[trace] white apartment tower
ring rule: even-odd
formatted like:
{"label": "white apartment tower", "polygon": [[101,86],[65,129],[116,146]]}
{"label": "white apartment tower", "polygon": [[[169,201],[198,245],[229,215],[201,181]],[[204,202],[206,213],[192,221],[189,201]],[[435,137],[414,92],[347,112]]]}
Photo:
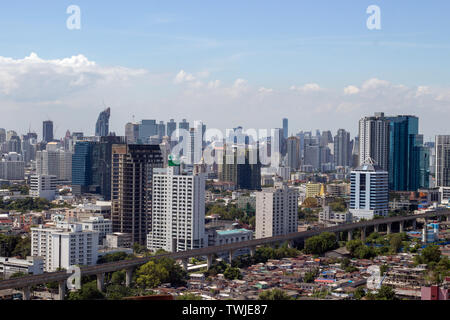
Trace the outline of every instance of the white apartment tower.
{"label": "white apartment tower", "polygon": [[48,175],[32,175],[30,183],[30,196],[38,198],[44,198],[52,202],[55,198],[56,194],[57,179],[56,176]]}
{"label": "white apartment tower", "polygon": [[0,158],[0,179],[11,180],[24,180],[24,173],[25,163],[23,159],[23,156],[15,152],[11,152],[4,155]]}
{"label": "white apartment tower", "polygon": [[371,117],[365,117],[359,121],[359,145],[360,149],[359,156],[359,163],[362,164],[369,158],[373,159],[378,166],[385,171],[389,171],[389,146],[390,142],[389,129],[390,131],[389,120],[384,115],[384,113],[375,113],[375,115]]}
{"label": "white apartment tower", "polygon": [[375,215],[382,216],[387,216],[389,209],[388,173],[374,164],[374,161],[369,158],[358,168],[351,172],[351,189],[350,212],[352,213],[353,217],[359,220],[364,218],[364,219],[369,220],[373,219]]}
{"label": "white apartment tower", "polygon": [[435,148],[436,150],[436,187],[450,187],[450,135],[437,135],[436,138]]}
{"label": "white apartment tower", "polygon": [[67,228],[44,228],[42,225],[37,228],[31,228],[31,245],[32,255],[44,258],[44,270],[47,272],[53,272],[58,270],[58,268],[68,269],[70,266],[79,265],[87,266],[96,265],[98,257],[98,241],[99,231],[82,230],[82,224],[68,224]]}
{"label": "white apartment tower", "polygon": [[267,188],[260,192],[256,192],[256,238],[259,239],[294,233],[298,231],[298,200],[299,194],[296,189],[289,188],[286,184],[276,180],[274,188]]}
{"label": "white apartment tower", "polygon": [[49,150],[39,151],[36,154],[36,171],[37,175],[52,175],[56,176],[59,181],[71,182],[72,178],[72,152],[59,149],[47,149]]}
{"label": "white apartment tower", "polygon": [[169,252],[175,252],[184,251],[202,248],[207,246],[207,240],[205,240],[205,177],[203,174],[195,175],[180,175],[180,166],[172,166],[162,169],[154,169],[153,180],[152,223],[151,230],[147,238],[147,246],[149,250],[156,251],[159,249],[163,249]]}

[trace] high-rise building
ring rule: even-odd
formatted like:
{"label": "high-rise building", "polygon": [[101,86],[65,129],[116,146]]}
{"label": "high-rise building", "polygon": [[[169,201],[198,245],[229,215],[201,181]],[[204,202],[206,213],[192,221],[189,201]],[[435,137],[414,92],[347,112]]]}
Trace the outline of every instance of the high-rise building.
{"label": "high-rise building", "polygon": [[31,228],[31,255],[37,257],[42,257],[44,261],[44,270],[47,272],[54,272],[60,269],[69,269],[69,267],[77,265],[90,266],[97,264],[98,254],[98,241],[99,231],[84,230],[81,224],[69,224],[67,228],[45,228],[42,225],[36,228]]}
{"label": "high-rise building", "polygon": [[450,135],[437,135],[435,144],[436,150],[436,187],[450,187]]}
{"label": "high-rise building", "polygon": [[160,147],[155,145],[113,145],[112,150],[112,212],[113,232],[118,232],[131,234],[133,243],[146,244],[146,240],[147,234],[151,231],[152,205],[152,177],[154,168],[161,168],[163,165]]}
{"label": "high-rise building", "polygon": [[350,140],[350,133],[343,129],[339,129],[334,139],[334,157],[335,167],[339,166],[346,167],[351,166],[352,162],[352,152]]}
{"label": "high-rise building", "polygon": [[360,143],[359,161],[362,165],[366,159],[370,158],[380,167],[384,170],[389,172],[389,148],[390,144],[389,139],[390,139],[389,132],[390,127],[389,120],[384,115],[384,113],[375,113],[375,115],[371,117],[365,117],[359,121],[359,145]]}
{"label": "high-rise building", "polygon": [[186,119],[183,119],[182,122],[179,123],[179,128],[180,130],[184,130],[189,131],[190,127],[189,122],[188,123]]}
{"label": "high-rise building", "polygon": [[72,186],[74,195],[80,195],[84,193],[101,194],[106,201],[111,200],[111,176],[112,146],[115,144],[125,144],[125,138],[118,136],[99,137],[94,141],[83,140],[76,143],[72,161]]}
{"label": "high-rise building", "polygon": [[151,137],[159,135],[158,134],[158,125],[155,120],[142,120],[140,124],[139,125],[139,139],[138,143],[144,144],[148,144],[149,141]]}
{"label": "high-rise building", "polygon": [[11,153],[5,154],[0,157],[0,179],[5,180],[13,181],[20,180],[24,180],[24,173],[25,163],[23,159],[22,155],[18,154],[14,152],[9,152]]}
{"label": "high-rise building", "polygon": [[289,188],[284,182],[276,181],[274,188],[268,188],[256,193],[256,238],[258,239],[284,235],[294,233],[298,231],[298,193],[295,189]]}
{"label": "high-rise building", "polygon": [[259,157],[258,147],[252,146],[232,146],[226,145],[223,149],[227,151],[223,153],[223,163],[218,165],[219,181],[233,182],[237,189],[256,190],[261,190],[261,163]]}
{"label": "high-rise building", "polygon": [[53,122],[51,121],[44,121],[43,124],[43,142],[52,142],[54,138],[53,133],[54,135],[53,126]]}
{"label": "high-rise building", "polygon": [[139,136],[139,124],[135,123],[127,123],[125,127],[125,132],[126,142],[129,144],[135,144],[138,142]]}
{"label": "high-rise building", "polygon": [[101,112],[96,123],[95,136],[101,137],[108,136],[109,134],[109,121],[111,113],[111,112],[110,108],[107,108],[107,109]]}
{"label": "high-rise building", "polygon": [[90,164],[91,162],[91,169],[90,171],[92,175],[90,186],[89,188],[92,193],[103,195],[104,200],[109,201],[111,200],[111,179],[112,157],[112,147],[116,144],[125,144],[125,138],[118,136],[108,136],[106,137],[101,137],[100,140],[92,145],[92,150]]}
{"label": "high-rise building", "polygon": [[176,131],[177,127],[177,125],[173,118],[172,120],[171,118],[170,122],[167,123],[167,136],[172,139],[173,138],[172,136],[175,131]]}
{"label": "high-rise building", "polygon": [[287,161],[286,165],[292,170],[290,171],[295,171],[299,169],[300,167],[300,139],[297,137],[289,137],[287,140]]}
{"label": "high-rise building", "polygon": [[0,128],[0,144],[5,142],[6,140],[6,130],[4,128]]}
{"label": "high-rise building", "polygon": [[388,216],[389,207],[388,172],[379,167],[372,159],[368,158],[362,165],[351,172],[351,182],[350,211],[354,218],[370,220],[377,216]]}
{"label": "high-rise building", "polygon": [[420,171],[419,162],[420,152],[420,142],[424,140],[419,134],[419,120],[416,116],[402,115],[394,117],[387,117],[390,123],[389,172],[389,189],[396,191],[415,191],[420,188],[426,186],[420,185],[418,177]]}
{"label": "high-rise building", "polygon": [[195,175],[181,175],[179,166],[171,166],[164,169],[154,169],[153,179],[152,222],[152,227],[147,239],[147,249],[154,251],[163,249],[169,252],[175,252],[191,250],[206,247],[208,242],[205,236],[205,177],[203,174]]}
{"label": "high-rise building", "polygon": [[72,182],[72,152],[61,149],[52,150],[48,148],[51,143],[47,144],[47,150],[37,151],[36,154],[36,171],[37,175],[52,175],[56,176],[58,181],[68,183]]}
{"label": "high-rise building", "polygon": [[55,199],[56,195],[57,177],[49,175],[33,175],[30,179],[30,196],[37,198],[44,198],[50,201],[52,201]]}
{"label": "high-rise building", "polygon": [[283,137],[284,139],[288,139],[289,133],[289,120],[286,118],[284,118],[283,121]]}
{"label": "high-rise building", "polygon": [[166,134],[166,126],[164,122],[163,121],[159,121],[161,122],[158,125],[158,135],[161,140]]}
{"label": "high-rise building", "polygon": [[74,195],[80,195],[83,193],[87,193],[92,182],[92,153],[94,142],[90,141],[78,141],[74,147],[74,152],[72,156],[72,190]]}

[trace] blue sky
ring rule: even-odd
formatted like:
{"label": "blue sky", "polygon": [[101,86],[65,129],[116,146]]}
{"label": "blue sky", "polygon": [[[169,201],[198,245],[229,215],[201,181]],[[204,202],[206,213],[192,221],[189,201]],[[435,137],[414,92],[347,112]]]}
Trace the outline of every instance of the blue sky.
{"label": "blue sky", "polygon": [[[82,0],[64,1],[18,1],[3,4],[0,13],[0,56],[19,60],[34,52],[43,60],[63,59],[81,54],[89,60],[105,67],[124,67],[135,70],[144,69],[150,74],[172,79],[182,70],[199,78],[203,73],[230,86],[238,79],[244,79],[253,87],[282,91],[294,86],[315,83],[326,89],[339,91],[350,85],[361,86],[366,81],[373,78],[389,81],[393,86],[402,85],[413,89],[423,85],[440,91],[450,87],[450,34],[450,1],[363,0],[269,1],[137,1],[86,1]],[[155,104],[155,109],[180,104],[188,98],[187,109],[170,114],[146,113],[137,107],[133,111],[135,100],[131,98],[122,102],[139,117],[155,118],[163,120],[167,118],[198,118],[202,115],[195,105],[212,100],[211,96],[198,100],[186,96],[183,88],[166,79],[152,82],[156,90],[144,89],[145,81],[133,82],[134,91],[126,93]],[[82,30],[71,31],[66,28],[66,8],[73,3],[81,8]],[[381,9],[382,30],[368,30],[366,8],[370,5],[378,5]],[[258,121],[247,122],[231,116],[220,121],[208,118],[204,120],[218,126],[257,125]],[[350,122],[341,125],[325,120],[312,122],[307,123],[322,129],[351,126]],[[296,118],[305,115],[305,108],[296,113],[291,107],[276,119],[286,116]],[[42,102],[42,114],[53,114],[58,121],[60,116]],[[240,100],[230,103],[229,109],[242,107],[249,100]],[[295,128],[313,129],[298,120],[290,120]],[[118,118],[112,122],[120,133],[124,120]],[[273,100],[282,104],[285,99],[296,105],[284,94]],[[352,121],[361,117],[364,110],[356,110],[352,116]],[[266,120],[268,113],[260,120],[266,126],[277,126]],[[387,112],[395,100],[386,100]],[[78,127],[88,129],[88,125],[80,123]],[[93,100],[92,105],[97,107],[101,102]],[[61,128],[68,125],[61,118]],[[440,133],[430,130],[429,135]],[[314,120],[318,116],[307,116]],[[320,103],[313,99],[310,103]],[[8,125],[0,122],[0,127]]]}

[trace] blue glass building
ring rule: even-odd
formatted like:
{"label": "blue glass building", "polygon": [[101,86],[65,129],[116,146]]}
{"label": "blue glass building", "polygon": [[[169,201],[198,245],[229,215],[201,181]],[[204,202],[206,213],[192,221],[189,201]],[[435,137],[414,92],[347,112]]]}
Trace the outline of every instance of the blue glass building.
{"label": "blue glass building", "polygon": [[419,119],[415,116],[402,115],[394,117],[388,117],[390,128],[389,167],[389,189],[395,191],[415,191],[420,188],[429,186],[428,180],[429,164],[429,154],[423,146],[423,136],[419,134]]}

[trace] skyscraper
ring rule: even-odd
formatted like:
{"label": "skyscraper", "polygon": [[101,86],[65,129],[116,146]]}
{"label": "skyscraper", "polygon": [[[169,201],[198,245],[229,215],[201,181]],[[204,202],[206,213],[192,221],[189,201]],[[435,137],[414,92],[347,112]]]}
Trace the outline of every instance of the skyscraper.
{"label": "skyscraper", "polygon": [[53,135],[53,122],[51,121],[44,121],[43,124],[43,142],[52,142],[54,138]]}
{"label": "skyscraper", "polygon": [[179,166],[171,166],[164,169],[154,169],[153,180],[152,221],[152,227],[147,240],[147,248],[153,251],[163,249],[169,252],[176,252],[197,249],[207,246],[207,238],[205,238],[205,177],[203,174],[195,175],[181,175]]}
{"label": "skyscraper", "polygon": [[112,150],[112,214],[113,232],[118,232],[131,234],[133,243],[146,244],[147,233],[151,232],[152,196],[152,177],[154,168],[161,168],[163,165],[160,147],[155,145],[124,145],[113,145]]}
{"label": "skyscraper", "polygon": [[274,188],[268,188],[256,193],[256,238],[258,239],[285,235],[297,232],[298,226],[298,192],[294,189],[289,187],[284,183],[278,180],[275,184]]}
{"label": "skyscraper", "polygon": [[436,141],[435,145],[436,149],[436,187],[450,187],[450,135],[436,135]]}
{"label": "skyscraper", "polygon": [[235,183],[237,189],[257,190],[261,190],[261,163],[259,157],[258,147],[252,146],[243,147],[233,146],[227,146],[223,147],[226,152],[223,152],[223,163],[218,165],[219,179],[221,181],[231,182]]}
{"label": "skyscraper", "polygon": [[284,118],[283,121],[283,135],[284,139],[288,139],[289,133],[289,120],[286,118]]}
{"label": "skyscraper", "polygon": [[99,137],[101,137],[108,136],[109,132],[109,121],[111,112],[110,108],[107,108],[107,109],[100,113],[96,125],[95,135]]}
{"label": "skyscraper", "polygon": [[365,162],[366,159],[370,158],[381,168],[386,171],[389,171],[389,127],[390,129],[389,120],[384,115],[384,113],[375,113],[375,115],[371,117],[365,117],[359,121],[359,131],[360,151],[359,155],[361,164]]}
{"label": "skyscraper", "polygon": [[139,136],[139,124],[135,123],[127,123],[125,127],[125,132],[126,142],[129,144],[134,144],[138,142]]}
{"label": "skyscraper", "polygon": [[420,168],[428,164],[423,163],[429,161],[429,155],[423,147],[423,136],[419,135],[419,120],[416,116],[404,115],[400,115],[395,117],[388,117],[390,124],[390,131],[389,166],[389,189],[397,191],[415,191],[422,187],[429,187],[422,184],[427,182],[419,177],[420,173],[425,174],[423,170],[429,171],[429,168]]}
{"label": "skyscraper", "polygon": [[78,141],[74,147],[74,152],[72,156],[72,190],[74,195],[80,195],[83,193],[87,192],[92,182],[92,153],[94,142],[88,141]]}
{"label": "skyscraper", "polygon": [[158,125],[155,120],[142,120],[140,124],[139,125],[139,140],[138,142],[142,144],[148,144],[149,142],[151,137],[159,135],[158,134]]}
{"label": "skyscraper", "polygon": [[169,136],[169,138],[172,138],[173,133],[176,131],[177,125],[175,121],[173,120],[175,119],[171,119],[170,122],[167,123],[167,136]]}
{"label": "skyscraper", "polygon": [[163,139],[162,138],[166,135],[166,126],[164,122],[163,121],[160,121],[159,125],[158,123],[158,134],[159,138]]}
{"label": "skyscraper", "polygon": [[334,157],[335,167],[339,166],[344,167],[351,166],[352,160],[352,150],[350,140],[350,133],[343,129],[339,129],[334,139]]}
{"label": "skyscraper", "polygon": [[351,188],[350,211],[354,218],[372,220],[375,215],[382,216],[388,216],[389,207],[388,172],[382,169],[371,159],[368,157],[362,165],[351,172]]}
{"label": "skyscraper", "polygon": [[300,167],[300,139],[297,137],[289,137],[287,140],[287,161],[286,165],[292,170],[290,171],[295,171],[299,169]]}

